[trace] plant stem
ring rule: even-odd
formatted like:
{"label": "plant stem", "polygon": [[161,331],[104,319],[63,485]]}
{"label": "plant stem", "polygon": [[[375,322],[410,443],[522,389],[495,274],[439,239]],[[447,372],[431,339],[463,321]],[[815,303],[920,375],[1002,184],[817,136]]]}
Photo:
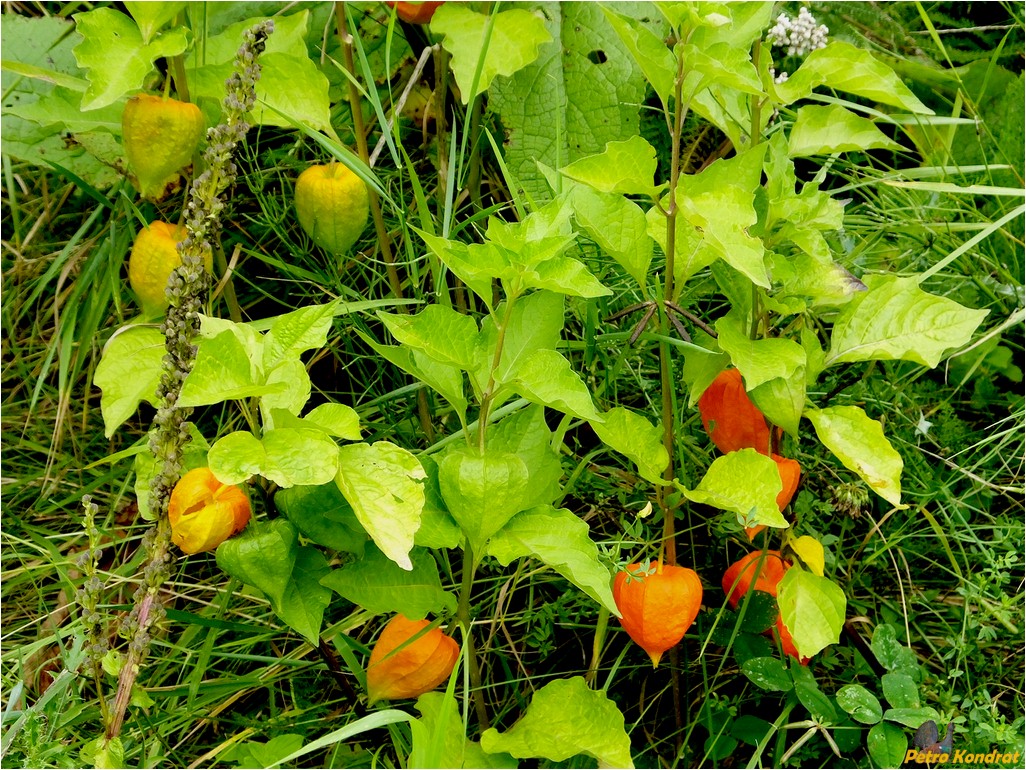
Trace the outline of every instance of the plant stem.
{"label": "plant stem", "polygon": [[457,618],[462,626],[466,658],[472,690],[472,696],[480,731],[488,730],[489,725],[481,677],[473,641],[470,613],[470,601],[477,564],[475,560],[472,545],[468,542],[464,544],[461,587],[457,611]]}
{"label": "plant stem", "polygon": [[488,383],[482,395],[478,431],[478,444],[480,452],[484,453],[486,445],[486,431],[488,419],[494,394],[495,382],[495,373],[499,365],[504,345],[506,330],[511,319],[513,306],[517,298],[517,294],[511,294],[507,299],[503,319],[498,328],[496,347],[490,369]]}
{"label": "plant stem", "polygon": [[[672,302],[674,298],[674,279],[676,242],[675,233],[678,210],[676,195],[680,174],[680,145],[685,108],[682,98],[683,78],[683,60],[679,59],[675,85],[671,145],[671,174],[669,190],[669,204],[666,212],[667,228],[663,301]],[[663,444],[668,456],[668,462],[663,474],[663,479],[669,483],[675,478],[674,445],[675,425],[672,390],[673,386],[669,344],[664,341],[659,341],[661,402],[663,430]],[[657,491],[658,502],[663,514],[663,535],[661,549],[666,563],[676,565],[676,551],[674,513],[667,500],[665,487],[660,486]],[[666,337],[668,332],[667,310],[663,306],[659,316],[659,328],[661,336]]]}
{"label": "plant stem", "polygon": [[[665,303],[674,301],[674,294],[677,206],[676,195],[681,171],[680,146],[687,107],[683,100],[684,65],[682,56],[677,55],[678,67],[674,85],[674,100],[671,142],[671,171],[668,208],[666,212],[667,228],[663,302],[660,307],[659,326],[661,339],[659,345],[663,443],[668,459],[662,478],[668,483],[657,488],[657,499],[663,514],[663,533],[661,547],[665,563],[672,565],[677,563],[675,532],[675,511],[667,499],[667,489],[672,488],[672,482],[675,477],[675,412],[673,402],[673,383],[670,345],[667,341],[669,321]],[[684,715],[682,711],[679,657],[678,647],[670,649],[672,693],[676,731],[675,742],[679,754],[681,749]]]}
{"label": "plant stem", "polygon": [[[369,165],[369,155],[360,94],[356,84],[356,71],[353,52],[353,39],[348,30],[344,2],[335,2],[334,9],[338,36],[343,48],[344,64],[349,75],[348,82],[348,98],[351,111],[357,147],[357,154],[363,162]],[[401,283],[391,249],[391,242],[384,224],[379,198],[374,189],[369,189],[369,201],[376,232],[390,287],[395,298],[402,299],[403,295]]]}

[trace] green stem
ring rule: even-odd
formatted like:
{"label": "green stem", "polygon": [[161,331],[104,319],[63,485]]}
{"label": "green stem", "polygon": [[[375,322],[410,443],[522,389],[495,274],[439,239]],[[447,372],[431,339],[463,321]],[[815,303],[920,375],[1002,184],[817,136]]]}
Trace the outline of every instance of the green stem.
{"label": "green stem", "polygon": [[[751,95],[751,128],[749,146],[754,147],[760,143],[761,139],[761,115],[762,101],[758,95]],[[760,63],[762,43],[761,39],[757,39],[753,45],[752,56],[753,65],[758,73],[760,68]]]}
{"label": "green stem", "polygon": [[457,611],[457,618],[463,629],[465,653],[471,685],[473,700],[480,731],[488,730],[489,725],[480,671],[473,641],[470,612],[470,601],[477,564],[474,558],[472,547],[468,541],[464,547],[461,586]]}
{"label": "green stem", "polygon": [[518,295],[512,292],[507,299],[504,315],[501,323],[498,327],[498,334],[496,347],[490,369],[488,383],[482,395],[478,429],[478,444],[480,452],[484,453],[486,446],[486,429],[495,389],[495,374],[499,365],[504,345],[505,335],[511,318],[512,310]]}
{"label": "green stem", "polygon": [[[667,228],[663,299],[665,303],[673,301],[676,240],[676,224],[678,213],[676,194],[680,176],[680,144],[684,117],[686,110],[682,97],[684,75],[682,59],[678,59],[678,68],[674,93],[673,134],[671,138],[671,174],[669,190],[669,204],[666,212]],[[669,344],[665,341],[659,341],[661,402],[663,429],[663,444],[668,456],[668,462],[663,475],[664,480],[671,483],[675,476],[674,447],[675,424],[672,393],[673,384]],[[676,565],[676,552],[674,512],[668,502],[664,487],[657,489],[657,497],[664,519],[661,551],[664,555],[664,563]],[[668,337],[669,324],[664,306],[659,315],[659,329],[661,337]]]}

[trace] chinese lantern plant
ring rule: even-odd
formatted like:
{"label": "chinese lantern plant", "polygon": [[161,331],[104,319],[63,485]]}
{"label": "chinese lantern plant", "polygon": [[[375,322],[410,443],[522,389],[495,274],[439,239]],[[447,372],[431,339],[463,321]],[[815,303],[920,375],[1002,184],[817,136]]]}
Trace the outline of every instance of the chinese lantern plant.
{"label": "chinese lantern plant", "polygon": [[146,94],[139,94],[129,99],[124,109],[122,121],[122,141],[129,165],[143,197],[156,200],[164,197],[166,189],[178,179],[182,169],[190,164],[203,136],[205,124],[203,115],[196,105],[168,98]]}
{"label": "chinese lantern plant", "polygon": [[399,18],[407,23],[416,24],[426,24],[430,22],[435,12],[439,6],[443,5],[443,1],[435,0],[427,0],[423,2],[387,2],[387,5],[394,8]]}
{"label": "chinese lantern plant", "polygon": [[318,246],[333,254],[343,254],[349,251],[359,238],[367,223],[370,204],[369,193],[365,182],[346,166],[334,162],[327,165],[317,165],[307,168],[297,179],[295,191],[295,203],[298,219],[302,228]]}
{"label": "chinese lantern plant", "polygon": [[[182,264],[177,245],[187,236],[186,228],[161,221],[155,221],[144,227],[137,235],[130,253],[128,271],[130,284],[146,314],[155,315],[162,313],[168,306],[166,291],[168,280],[173,270]],[[205,270],[209,273],[213,268],[213,254],[208,251],[203,254]]]}
{"label": "chinese lantern plant", "polygon": [[662,654],[680,642],[696,618],[702,602],[702,585],[697,573],[687,568],[665,564],[657,560],[650,563],[632,563],[614,577],[613,597],[621,614],[621,624],[633,640],[649,654],[654,668],[658,666]]}
{"label": "chinese lantern plant", "polygon": [[449,678],[459,656],[460,648],[457,642],[437,628],[430,628],[429,620],[414,621],[400,614],[392,618],[382,632],[372,650],[367,670],[367,687],[370,702],[417,697],[436,688]]}
{"label": "chinese lantern plant", "polygon": [[244,529],[250,519],[251,511],[249,498],[240,487],[221,483],[207,466],[191,470],[182,477],[173,489],[168,506],[168,517],[171,528],[172,541],[187,555],[213,550],[224,541]]}

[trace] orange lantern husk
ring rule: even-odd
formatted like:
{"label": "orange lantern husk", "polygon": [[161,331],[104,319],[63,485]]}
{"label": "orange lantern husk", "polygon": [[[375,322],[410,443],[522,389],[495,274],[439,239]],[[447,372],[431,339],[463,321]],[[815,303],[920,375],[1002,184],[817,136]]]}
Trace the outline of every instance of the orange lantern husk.
{"label": "orange lantern husk", "polygon": [[434,689],[449,678],[459,655],[460,648],[457,642],[436,627],[417,636],[430,622],[426,620],[413,621],[400,614],[395,616],[385,627],[372,650],[367,672],[367,688],[370,702],[417,697]]}
{"label": "orange lantern husk", "polygon": [[438,7],[444,4],[444,0],[426,0],[423,2],[397,2],[387,1],[386,4],[395,9],[399,18],[408,23],[417,24],[425,24],[429,23]]}
{"label": "orange lantern husk", "polygon": [[775,625],[767,633],[772,635],[780,641],[781,647],[786,654],[797,660],[803,665],[808,665],[810,658],[800,656],[789,631],[783,622],[782,616],[778,616]]}
{"label": "orange lantern husk", "polygon": [[[791,565],[783,559],[779,551],[770,550],[764,553],[760,551],[752,552],[730,566],[723,575],[722,586],[732,608],[736,609],[744,595],[750,590],[762,591],[776,597],[779,583]],[[774,625],[764,633],[779,639],[781,646],[785,653],[807,665],[810,659],[800,656],[789,631],[778,614]],[[761,559],[762,566],[757,575]]]}
{"label": "orange lantern husk", "polygon": [[171,528],[172,540],[184,553],[191,554],[213,550],[222,542],[246,527],[251,515],[250,501],[245,492],[239,486],[222,484],[207,467],[192,469],[180,479],[172,492],[168,508],[168,517]]}
{"label": "orange lantern husk", "polygon": [[721,452],[726,453],[752,447],[763,454],[770,454],[770,429],[762,412],[756,407],[747,394],[741,373],[736,369],[727,369],[720,373],[698,399],[698,407],[703,424],[713,443]]}
{"label": "orange lantern husk", "polygon": [[[752,588],[768,593],[775,597],[777,593],[777,585],[790,565],[784,561],[779,551],[769,550],[764,553],[760,551],[752,552],[733,564],[725,571],[722,581],[722,586],[732,608],[735,609],[742,598]],[[760,568],[760,558],[762,563]]]}
{"label": "orange lantern husk", "polygon": [[631,638],[649,654],[654,668],[658,666],[662,654],[679,643],[697,616],[702,601],[702,585],[697,573],[688,568],[667,565],[655,560],[651,574],[639,576],[633,575],[641,566],[637,563],[631,564],[614,578],[613,596],[621,615],[621,624]]}

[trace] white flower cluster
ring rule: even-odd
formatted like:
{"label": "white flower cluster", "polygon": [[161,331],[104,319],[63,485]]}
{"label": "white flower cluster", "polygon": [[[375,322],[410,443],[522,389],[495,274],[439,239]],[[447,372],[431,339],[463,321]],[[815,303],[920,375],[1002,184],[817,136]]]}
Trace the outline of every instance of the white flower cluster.
{"label": "white flower cluster", "polygon": [[768,31],[766,39],[773,46],[785,48],[787,56],[804,56],[811,51],[825,47],[829,30],[825,25],[818,24],[815,18],[806,8],[802,7],[797,18],[792,20],[786,13],[780,14],[777,18],[776,24]]}

